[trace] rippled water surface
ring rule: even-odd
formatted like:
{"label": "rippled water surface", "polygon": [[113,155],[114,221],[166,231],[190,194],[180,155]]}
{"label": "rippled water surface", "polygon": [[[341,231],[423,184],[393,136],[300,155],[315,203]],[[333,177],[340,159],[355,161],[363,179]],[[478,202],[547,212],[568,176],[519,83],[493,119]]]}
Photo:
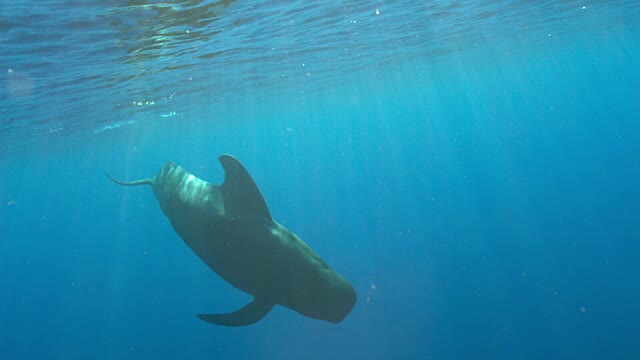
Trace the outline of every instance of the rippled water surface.
{"label": "rippled water surface", "polygon": [[551,41],[562,42],[577,34],[588,33],[595,37],[629,25],[638,18],[639,2],[625,1],[594,2],[558,1],[537,2],[525,1],[407,1],[385,2],[351,1],[180,1],[166,2],[144,1],[27,1],[0,3],[0,148],[4,152],[17,151],[27,145],[57,137],[85,138],[129,124],[142,114],[153,114],[157,117],[186,116],[205,106],[244,97],[259,99],[278,93],[296,93],[303,96],[381,74],[410,61],[417,61],[426,67],[451,60],[451,56],[468,56],[479,49],[499,47],[509,52]]}

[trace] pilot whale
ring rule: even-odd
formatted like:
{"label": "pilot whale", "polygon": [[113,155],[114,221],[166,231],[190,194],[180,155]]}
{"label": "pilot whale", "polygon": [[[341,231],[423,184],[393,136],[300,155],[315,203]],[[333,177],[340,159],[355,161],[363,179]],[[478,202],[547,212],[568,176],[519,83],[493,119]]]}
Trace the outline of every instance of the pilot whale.
{"label": "pilot whale", "polygon": [[222,185],[214,185],[199,178],[172,162],[165,163],[155,177],[128,182],[119,181],[107,175],[115,183],[127,186],[150,185],[161,208],[176,232],[199,258],[211,269],[231,285],[253,296],[253,301],[233,312],[225,314],[197,314],[198,318],[210,323],[226,326],[245,326],[259,321],[276,305],[282,305],[308,317],[338,323],[350,313],[356,301],[357,295],[351,284],[341,275],[330,267],[314,250],[293,233],[274,220],[257,186],[243,165],[233,156],[223,155],[218,158],[226,174]]}

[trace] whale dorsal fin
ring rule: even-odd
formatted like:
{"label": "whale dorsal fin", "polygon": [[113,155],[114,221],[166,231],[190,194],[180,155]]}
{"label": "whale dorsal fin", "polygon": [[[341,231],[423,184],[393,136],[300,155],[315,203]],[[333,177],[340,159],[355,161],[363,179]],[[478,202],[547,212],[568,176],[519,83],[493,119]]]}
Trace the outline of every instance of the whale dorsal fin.
{"label": "whale dorsal fin", "polygon": [[219,160],[225,172],[225,179],[220,188],[223,196],[226,215],[232,217],[259,216],[269,220],[272,219],[268,208],[257,186],[245,168],[237,159],[230,155],[221,155]]}

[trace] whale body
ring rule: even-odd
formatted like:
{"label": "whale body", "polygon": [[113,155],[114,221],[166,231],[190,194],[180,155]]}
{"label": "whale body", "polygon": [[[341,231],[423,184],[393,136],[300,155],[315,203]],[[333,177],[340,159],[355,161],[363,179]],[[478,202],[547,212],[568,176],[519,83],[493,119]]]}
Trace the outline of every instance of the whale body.
{"label": "whale body", "polygon": [[163,212],[170,221],[175,231],[201,260],[212,270],[231,285],[253,296],[255,300],[235,311],[227,314],[198,314],[197,317],[210,323],[226,326],[245,326],[259,321],[276,305],[281,305],[311,318],[339,323],[350,313],[356,301],[357,295],[351,284],[341,275],[330,267],[315,251],[292,232],[272,219],[270,212],[258,188],[244,166],[232,155],[221,155],[219,160],[225,172],[224,182],[220,185],[211,184],[193,175],[171,161],[164,164],[155,177],[128,182],[123,182],[106,175],[116,183],[127,186],[150,185]]}

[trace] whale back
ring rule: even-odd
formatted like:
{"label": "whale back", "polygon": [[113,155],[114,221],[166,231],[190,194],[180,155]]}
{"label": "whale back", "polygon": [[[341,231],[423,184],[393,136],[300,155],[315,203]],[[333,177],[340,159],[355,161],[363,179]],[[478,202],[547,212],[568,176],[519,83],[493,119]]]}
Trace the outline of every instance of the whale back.
{"label": "whale back", "polygon": [[194,216],[213,218],[223,216],[225,211],[223,197],[218,186],[209,183],[199,178],[172,162],[166,162],[153,179],[153,191],[158,201],[161,208],[165,214],[175,225],[180,225],[175,223],[181,219],[188,219]]}

